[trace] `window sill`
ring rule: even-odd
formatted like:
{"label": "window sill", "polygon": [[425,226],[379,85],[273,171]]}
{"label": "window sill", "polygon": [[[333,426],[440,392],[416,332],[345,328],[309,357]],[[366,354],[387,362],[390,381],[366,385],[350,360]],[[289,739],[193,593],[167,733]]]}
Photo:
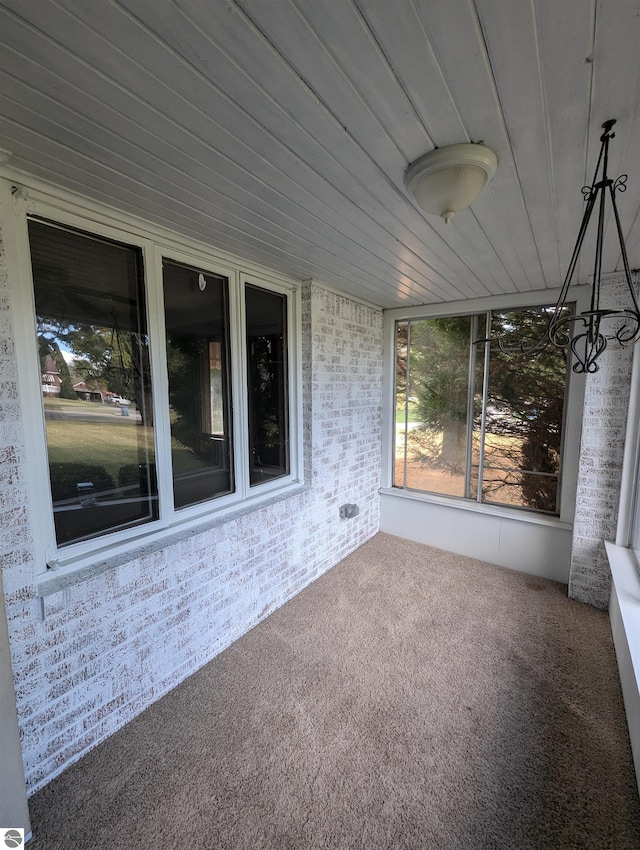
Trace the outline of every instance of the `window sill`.
{"label": "window sill", "polygon": [[268,497],[235,506],[226,511],[213,514],[206,518],[201,517],[188,523],[178,524],[137,537],[128,541],[104,547],[87,555],[59,562],[59,566],[40,575],[37,582],[37,592],[40,597],[47,597],[67,587],[85,582],[106,571],[118,566],[221,526],[257,511],[312,490],[309,485],[297,484],[287,489],[274,492]]}
{"label": "window sill", "polygon": [[629,549],[604,541],[612,575],[613,585],[609,610],[611,625],[626,713],[638,785],[640,791],[640,579],[632,553]]}
{"label": "window sill", "polygon": [[469,500],[453,497],[415,491],[404,490],[397,488],[382,488],[378,491],[381,495],[427,503],[498,517],[571,531],[573,527],[572,523],[568,523],[558,518],[521,509],[482,504]]}
{"label": "window sill", "polygon": [[621,618],[628,645],[638,690],[640,693],[640,579],[631,551],[625,547],[615,545],[608,541],[604,541],[612,574],[612,579],[620,610]]}

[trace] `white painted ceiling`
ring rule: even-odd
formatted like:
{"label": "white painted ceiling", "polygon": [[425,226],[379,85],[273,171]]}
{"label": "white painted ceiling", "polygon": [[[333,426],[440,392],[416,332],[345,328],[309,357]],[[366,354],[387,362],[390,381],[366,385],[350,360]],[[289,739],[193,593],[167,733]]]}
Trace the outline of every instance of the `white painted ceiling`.
{"label": "white painted ceiling", "polygon": [[[559,286],[566,272],[584,204],[580,188],[591,180],[599,149],[600,126],[608,118],[618,119],[611,147],[610,174],[629,173],[628,190],[617,196],[632,269],[640,266],[640,0],[0,0],[0,147],[13,152],[5,173],[27,172],[303,280],[310,277],[386,308]],[[500,163],[495,178],[471,208],[458,214],[450,225],[421,212],[404,188],[403,176],[408,164],[433,147],[481,139],[496,152]],[[617,242],[606,242],[604,272],[621,267]],[[586,245],[578,278],[583,282],[591,271],[592,249]]]}

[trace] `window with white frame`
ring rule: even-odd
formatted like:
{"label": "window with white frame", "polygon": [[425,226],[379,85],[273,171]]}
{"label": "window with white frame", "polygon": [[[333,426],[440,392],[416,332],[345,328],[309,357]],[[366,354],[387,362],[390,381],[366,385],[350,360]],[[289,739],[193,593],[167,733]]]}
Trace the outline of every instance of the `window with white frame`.
{"label": "window with white frame", "polygon": [[221,275],[207,274],[198,269],[164,259],[163,264],[163,285],[168,383],[169,417],[171,436],[171,462],[174,502],[175,508],[182,508],[234,491],[231,412],[228,290],[230,281]]}
{"label": "window with white frame", "polygon": [[636,466],[635,486],[633,490],[633,505],[632,510],[628,544],[630,549],[632,550],[638,574],[640,574],[640,466]]}
{"label": "window with white frame", "polygon": [[621,498],[616,543],[631,549],[638,574],[640,577],[640,388],[640,348],[636,346],[634,350],[625,444],[625,448],[621,487]]}
{"label": "window with white frame", "polygon": [[[153,252],[145,239],[118,240],[107,234],[32,215],[27,223],[36,319],[36,346],[40,372],[54,546],[62,560],[69,553],[90,552],[96,541],[130,539],[253,498],[297,482],[297,456],[291,437],[294,402],[299,387],[292,385],[294,288],[240,274],[238,270],[216,268],[214,262],[194,262],[179,252],[154,244],[158,268],[151,274],[144,261]],[[158,309],[148,309],[151,291]]]}
{"label": "window with white frame", "polygon": [[551,347],[534,357],[524,353],[506,354],[485,340],[499,336],[506,342],[540,338],[546,329],[548,307],[493,310],[478,314],[414,319],[396,322],[396,411],[393,452],[393,487],[461,498],[483,503],[527,509],[555,516],[560,514],[560,499],[568,368],[565,352]]}

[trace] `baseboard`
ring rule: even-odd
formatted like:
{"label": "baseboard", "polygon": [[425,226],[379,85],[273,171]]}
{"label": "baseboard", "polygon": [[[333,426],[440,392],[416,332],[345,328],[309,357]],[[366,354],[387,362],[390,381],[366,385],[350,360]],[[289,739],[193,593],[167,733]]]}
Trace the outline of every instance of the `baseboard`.
{"label": "baseboard", "polygon": [[612,589],[609,607],[611,626],[618,666],[638,786],[640,793],[640,578],[632,555],[629,549],[605,542],[612,574]]}

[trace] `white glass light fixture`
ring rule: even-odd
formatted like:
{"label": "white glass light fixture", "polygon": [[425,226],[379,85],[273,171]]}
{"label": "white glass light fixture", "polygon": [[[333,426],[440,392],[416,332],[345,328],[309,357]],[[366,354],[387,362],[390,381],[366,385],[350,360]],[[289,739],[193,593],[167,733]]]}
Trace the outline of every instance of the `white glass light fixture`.
{"label": "white glass light fixture", "polygon": [[494,176],[497,166],[497,158],[494,152],[481,143],[461,143],[435,149],[420,157],[408,167],[404,179],[406,187],[414,196],[418,204],[425,212],[440,216],[447,224],[455,214],[471,205],[477,198],[484,187]]}

